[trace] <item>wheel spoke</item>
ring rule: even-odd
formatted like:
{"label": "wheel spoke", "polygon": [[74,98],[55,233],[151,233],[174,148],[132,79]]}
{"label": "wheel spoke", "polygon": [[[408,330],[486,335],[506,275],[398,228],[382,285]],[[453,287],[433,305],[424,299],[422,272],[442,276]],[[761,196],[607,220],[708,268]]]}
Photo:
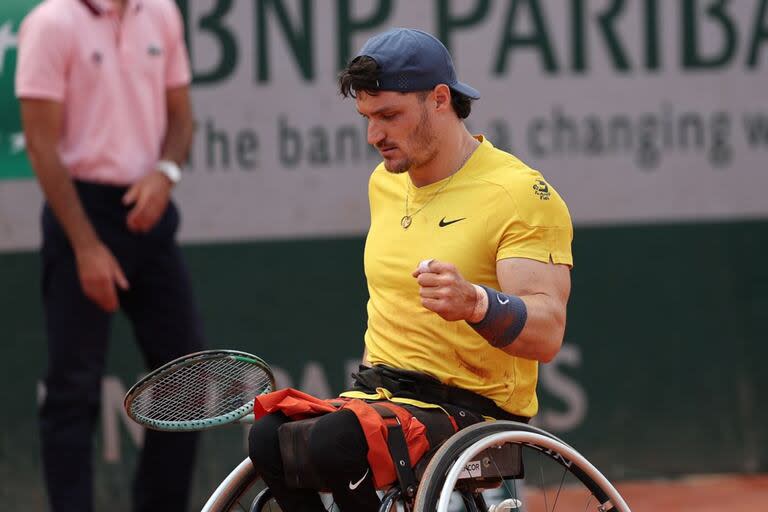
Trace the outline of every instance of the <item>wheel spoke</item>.
{"label": "wheel spoke", "polygon": [[585,503],[584,512],[588,512],[587,511],[589,508],[591,502],[592,502],[593,497],[590,493],[587,498],[587,502]]}
{"label": "wheel spoke", "polygon": [[567,475],[567,470],[563,469],[560,484],[558,487],[557,491],[553,505],[553,512],[555,511],[560,494],[561,490],[562,490],[566,475]]}

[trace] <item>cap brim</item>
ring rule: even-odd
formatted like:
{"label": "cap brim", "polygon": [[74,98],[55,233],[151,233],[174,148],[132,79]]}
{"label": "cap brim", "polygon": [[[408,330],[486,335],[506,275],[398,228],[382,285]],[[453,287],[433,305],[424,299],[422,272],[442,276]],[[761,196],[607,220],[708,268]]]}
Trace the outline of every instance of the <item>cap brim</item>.
{"label": "cap brim", "polygon": [[460,93],[470,98],[471,99],[476,100],[480,99],[480,95],[479,91],[468,85],[464,83],[458,81],[450,87]]}

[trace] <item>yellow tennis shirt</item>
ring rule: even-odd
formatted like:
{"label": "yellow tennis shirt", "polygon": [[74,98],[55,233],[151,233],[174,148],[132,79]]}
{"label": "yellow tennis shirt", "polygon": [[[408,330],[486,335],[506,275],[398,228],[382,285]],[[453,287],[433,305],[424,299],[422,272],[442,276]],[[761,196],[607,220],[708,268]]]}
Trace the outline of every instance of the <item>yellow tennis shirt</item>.
{"label": "yellow tennis shirt", "polygon": [[[374,170],[369,183],[371,224],[366,243],[364,261],[370,299],[367,305],[368,321],[365,339],[370,364],[384,364],[430,374],[446,384],[467,389],[491,399],[505,411],[524,416],[534,416],[539,408],[535,391],[539,364],[535,361],[512,356],[492,346],[464,321],[449,322],[421,305],[417,281],[410,275],[420,261],[431,258],[455,264],[464,279],[500,290],[496,275],[496,261],[515,257],[572,265],[571,244],[573,232],[569,213],[563,200],[541,175],[510,154],[497,149],[486,139],[478,137],[481,143],[463,167],[450,178],[419,188],[413,187],[408,173],[391,174],[381,164]],[[406,194],[412,223],[406,230],[400,225],[405,212]]]}

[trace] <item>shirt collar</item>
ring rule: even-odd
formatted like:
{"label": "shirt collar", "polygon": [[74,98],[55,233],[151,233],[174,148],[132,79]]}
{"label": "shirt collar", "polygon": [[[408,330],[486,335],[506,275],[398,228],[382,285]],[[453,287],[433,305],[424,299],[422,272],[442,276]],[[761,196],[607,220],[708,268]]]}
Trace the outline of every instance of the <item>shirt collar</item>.
{"label": "shirt collar", "polygon": [[[115,9],[114,3],[110,0],[78,0],[95,16],[99,16],[113,12]],[[143,0],[126,0],[125,12],[139,12],[143,6]]]}

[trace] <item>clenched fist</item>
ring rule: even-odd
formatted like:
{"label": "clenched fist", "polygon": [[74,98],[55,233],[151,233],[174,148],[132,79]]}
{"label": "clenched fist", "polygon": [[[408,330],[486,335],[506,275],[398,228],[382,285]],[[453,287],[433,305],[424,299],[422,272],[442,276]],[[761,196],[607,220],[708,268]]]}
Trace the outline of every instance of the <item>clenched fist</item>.
{"label": "clenched fist", "polygon": [[436,313],[448,321],[471,320],[478,301],[478,296],[475,285],[464,279],[454,264],[435,260],[425,260],[413,271],[412,276],[417,279],[422,305],[426,308]]}

